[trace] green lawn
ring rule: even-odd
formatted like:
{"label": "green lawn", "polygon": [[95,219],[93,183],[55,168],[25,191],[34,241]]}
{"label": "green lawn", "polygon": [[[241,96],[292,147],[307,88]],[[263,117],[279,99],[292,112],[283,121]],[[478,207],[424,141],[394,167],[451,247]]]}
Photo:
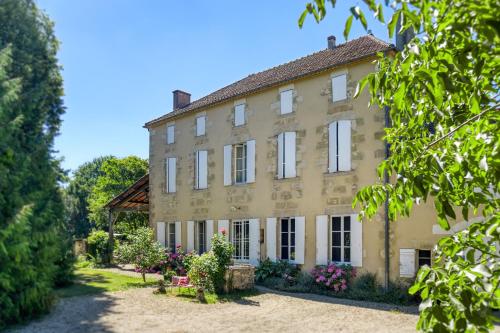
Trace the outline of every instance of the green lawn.
{"label": "green lawn", "polygon": [[156,285],[157,279],[147,278],[145,284],[142,279],[143,278],[129,276],[92,268],[79,268],[75,270],[75,279],[74,284],[56,290],[56,294],[60,297],[67,297],[87,295],[92,294],[111,291],[116,291],[142,287]]}

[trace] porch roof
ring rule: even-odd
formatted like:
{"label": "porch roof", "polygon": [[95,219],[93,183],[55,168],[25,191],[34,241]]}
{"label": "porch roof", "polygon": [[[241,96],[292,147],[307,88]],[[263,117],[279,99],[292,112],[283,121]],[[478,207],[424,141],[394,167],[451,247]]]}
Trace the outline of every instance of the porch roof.
{"label": "porch roof", "polygon": [[104,207],[116,211],[149,211],[149,174],[146,174],[129,187],[106,204]]}

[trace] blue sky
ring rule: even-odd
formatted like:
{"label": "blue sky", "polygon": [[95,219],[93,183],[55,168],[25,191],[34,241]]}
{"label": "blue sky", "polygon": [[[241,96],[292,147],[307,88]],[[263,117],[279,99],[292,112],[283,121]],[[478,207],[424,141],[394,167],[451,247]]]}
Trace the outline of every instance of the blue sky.
{"label": "blue sky", "polygon": [[[342,34],[349,7],[343,4],[327,15],[327,19],[319,25],[309,16],[303,29],[298,29],[297,20],[307,0],[218,1],[106,0],[38,0],[38,4],[55,23],[56,34],[61,43],[59,57],[63,70],[66,111],[60,135],[56,140],[55,148],[64,159],[63,168],[75,170],[80,164],[99,156],[111,154],[120,157],[135,155],[148,158],[148,132],[142,126],[148,121],[172,110],[172,90],[179,89],[192,93],[192,101],[248,75],[326,48],[328,35],[336,35],[338,43],[344,41]],[[369,26],[377,37],[388,40],[386,28],[376,23]],[[354,21],[350,39],[366,34],[358,23]]]}

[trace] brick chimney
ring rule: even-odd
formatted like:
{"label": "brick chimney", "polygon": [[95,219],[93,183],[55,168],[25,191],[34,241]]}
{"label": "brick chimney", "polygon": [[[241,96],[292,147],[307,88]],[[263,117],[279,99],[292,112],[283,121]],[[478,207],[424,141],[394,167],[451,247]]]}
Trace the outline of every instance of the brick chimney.
{"label": "brick chimney", "polygon": [[333,50],[336,46],[336,37],[332,35],[330,37],[329,35],[327,39],[328,45],[328,49]]}
{"label": "brick chimney", "polygon": [[190,98],[191,94],[188,93],[180,90],[174,90],[173,93],[173,109],[176,110],[184,107],[190,104]]}

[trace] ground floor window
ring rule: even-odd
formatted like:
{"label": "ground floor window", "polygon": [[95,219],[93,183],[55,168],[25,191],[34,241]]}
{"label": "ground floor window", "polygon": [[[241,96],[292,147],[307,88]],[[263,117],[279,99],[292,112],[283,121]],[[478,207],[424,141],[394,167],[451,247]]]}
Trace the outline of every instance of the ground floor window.
{"label": "ground floor window", "polygon": [[195,224],[195,249],[199,255],[200,254],[206,252],[206,221],[196,221]]}
{"label": "ground floor window", "polygon": [[295,239],[296,241],[295,232],[295,218],[280,218],[280,239],[281,259],[286,260],[295,260]]}
{"label": "ground floor window", "polygon": [[176,248],[175,239],[175,222],[171,222],[173,223],[167,223],[166,234],[166,248],[168,248],[171,252],[175,252]]}
{"label": "ground floor window", "polygon": [[233,258],[236,260],[249,260],[249,220],[236,220],[232,222],[231,239],[234,247]]}
{"label": "ground floor window", "polygon": [[331,216],[331,261],[336,262],[349,263],[351,260],[351,217],[349,216]]}
{"label": "ground floor window", "polygon": [[430,266],[431,266],[431,250],[420,250],[419,248],[418,253],[418,266],[419,268],[425,265]]}

